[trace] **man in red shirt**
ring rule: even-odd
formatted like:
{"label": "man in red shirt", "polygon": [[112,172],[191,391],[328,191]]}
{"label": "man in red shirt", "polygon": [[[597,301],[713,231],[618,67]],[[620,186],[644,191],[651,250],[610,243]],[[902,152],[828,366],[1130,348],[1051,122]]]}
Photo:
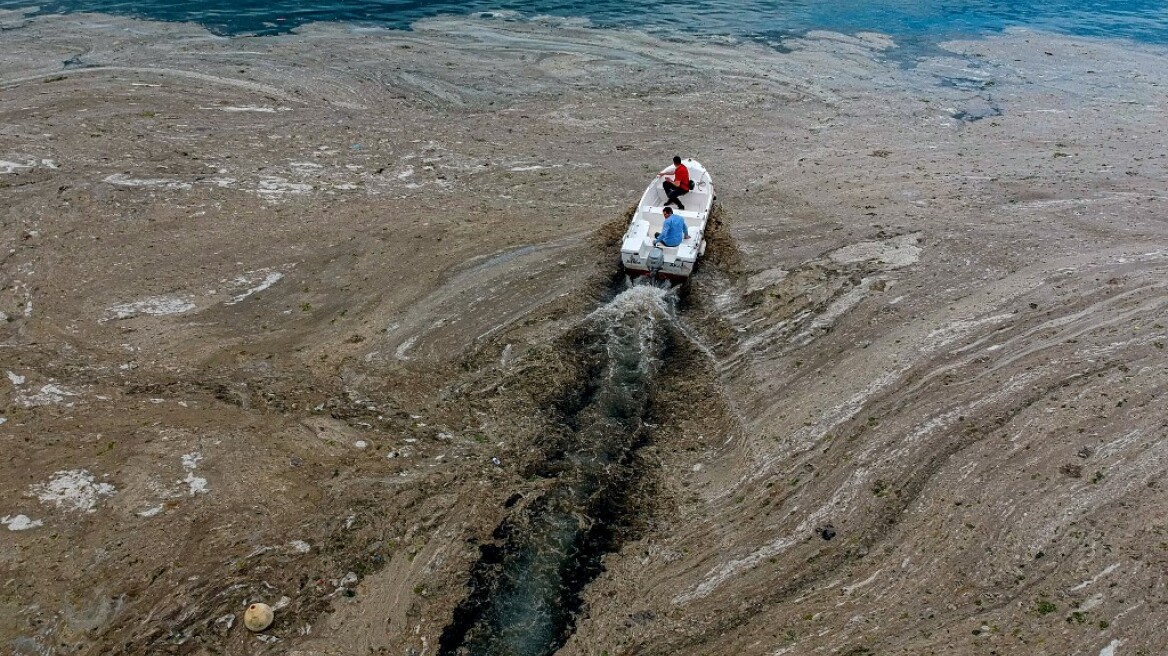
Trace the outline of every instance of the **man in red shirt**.
{"label": "man in red shirt", "polygon": [[[668,198],[665,204],[676,203],[678,210],[686,209],[678,197],[687,193],[692,189],[692,185],[687,168],[679,156],[673,156],[673,166],[665,168],[657,177],[667,177],[663,182],[663,188]],[[673,180],[667,179],[671,176]]]}

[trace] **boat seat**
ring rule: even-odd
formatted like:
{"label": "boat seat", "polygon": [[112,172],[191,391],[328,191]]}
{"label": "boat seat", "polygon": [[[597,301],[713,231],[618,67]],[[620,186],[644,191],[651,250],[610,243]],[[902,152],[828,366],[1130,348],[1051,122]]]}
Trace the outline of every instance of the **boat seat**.
{"label": "boat seat", "polygon": [[[673,209],[673,213],[680,216],[684,219],[698,219],[699,211],[689,210],[680,210],[670,207]],[[663,213],[664,206],[644,206],[641,208],[641,212],[662,215]]]}

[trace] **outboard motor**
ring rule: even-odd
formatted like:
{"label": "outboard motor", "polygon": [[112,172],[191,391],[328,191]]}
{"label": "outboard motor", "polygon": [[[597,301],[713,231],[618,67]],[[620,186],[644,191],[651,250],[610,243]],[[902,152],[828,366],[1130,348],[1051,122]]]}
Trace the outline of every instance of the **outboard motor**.
{"label": "outboard motor", "polygon": [[655,245],[647,256],[646,262],[649,270],[649,274],[651,278],[655,278],[657,274],[664,266],[664,252],[662,248]]}

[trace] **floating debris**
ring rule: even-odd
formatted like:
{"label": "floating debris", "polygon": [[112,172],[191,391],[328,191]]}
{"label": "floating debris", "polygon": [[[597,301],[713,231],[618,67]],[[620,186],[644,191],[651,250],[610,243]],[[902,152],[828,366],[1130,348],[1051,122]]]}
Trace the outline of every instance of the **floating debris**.
{"label": "floating debris", "polygon": [[43,503],[52,505],[59,509],[78,512],[93,513],[101,499],[116,494],[116,489],[112,484],[96,482],[94,476],[87,469],[67,471],[58,471],[48,483],[30,486],[29,492],[34,495]]}
{"label": "floating debris", "polygon": [[244,616],[244,621],[245,625],[250,631],[257,632],[265,630],[272,624],[274,617],[274,613],[272,609],[268,604],[262,603],[253,603],[246,610]]}
{"label": "floating debris", "polygon": [[34,520],[23,514],[19,514],[14,516],[5,516],[0,519],[0,523],[6,526],[9,531],[23,531],[39,527],[43,525],[43,521],[39,520]]}
{"label": "floating debris", "polygon": [[187,473],[185,478],[179,482],[186,483],[189,487],[189,495],[194,496],[199,493],[205,493],[208,491],[207,486],[207,479],[193,475],[198,464],[203,458],[202,453],[193,452],[182,456],[182,466]]}
{"label": "floating debris", "polygon": [[36,393],[20,395],[15,399],[17,404],[27,408],[64,403],[68,397],[77,396],[77,394],[55,384],[50,383],[42,386]]}
{"label": "floating debris", "polygon": [[188,312],[196,308],[195,304],[189,300],[175,296],[155,296],[132,302],[112,306],[106,310],[107,316],[103,321],[128,319],[141,315],[161,316]]}

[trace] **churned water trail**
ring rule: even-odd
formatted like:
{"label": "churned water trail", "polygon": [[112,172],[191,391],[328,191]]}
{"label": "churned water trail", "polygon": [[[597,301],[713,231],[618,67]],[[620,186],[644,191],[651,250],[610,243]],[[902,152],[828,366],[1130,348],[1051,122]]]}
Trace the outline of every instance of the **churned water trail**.
{"label": "churned water trail", "polygon": [[481,557],[471,573],[470,592],[441,636],[438,654],[476,656],[547,656],[559,650],[574,631],[583,589],[602,571],[601,558],[620,547],[633,504],[632,492],[643,473],[637,465],[636,451],[652,440],[651,428],[646,422],[659,364],[667,347],[667,333],[673,320],[671,292],[650,286],[635,286],[586,317],[573,345],[588,363],[585,378],[562,399],[556,411],[556,435],[549,440],[544,460],[530,473],[553,482],[543,494],[513,511],[493,532],[494,543],[481,548]]}

